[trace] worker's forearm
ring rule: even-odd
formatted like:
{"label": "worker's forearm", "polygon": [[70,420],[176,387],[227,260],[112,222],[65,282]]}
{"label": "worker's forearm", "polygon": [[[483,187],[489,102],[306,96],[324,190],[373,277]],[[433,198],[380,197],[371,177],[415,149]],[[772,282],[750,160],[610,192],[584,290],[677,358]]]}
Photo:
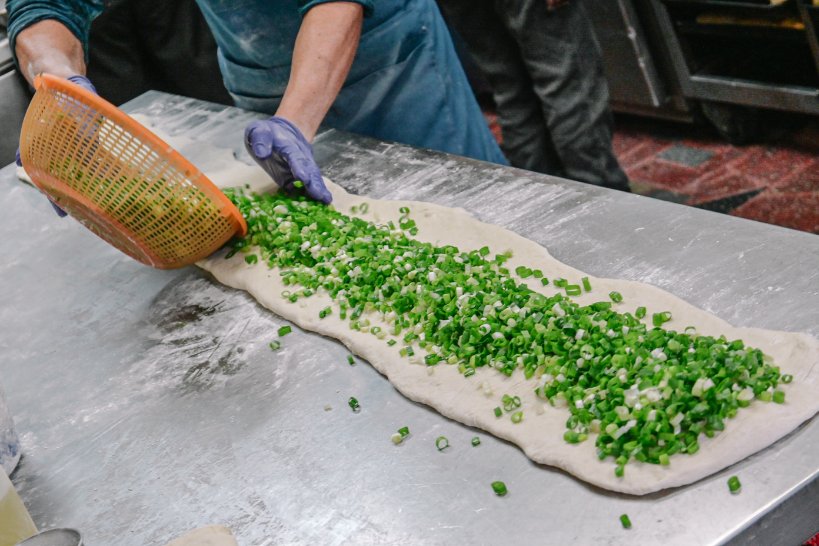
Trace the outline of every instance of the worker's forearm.
{"label": "worker's forearm", "polygon": [[66,78],[78,74],[85,74],[85,65],[82,46],[79,40],[60,22],[53,20],[43,20],[28,27],[19,33],[16,42],[16,54],[19,65],[27,81],[33,85],[34,77],[41,73],[47,73]]}
{"label": "worker's forearm", "polygon": [[319,5],[311,9],[305,16],[296,41],[289,83],[277,113],[295,124],[310,142],[313,138],[320,124],[339,92],[351,67],[358,46],[363,18],[363,8],[359,3],[335,2]]}

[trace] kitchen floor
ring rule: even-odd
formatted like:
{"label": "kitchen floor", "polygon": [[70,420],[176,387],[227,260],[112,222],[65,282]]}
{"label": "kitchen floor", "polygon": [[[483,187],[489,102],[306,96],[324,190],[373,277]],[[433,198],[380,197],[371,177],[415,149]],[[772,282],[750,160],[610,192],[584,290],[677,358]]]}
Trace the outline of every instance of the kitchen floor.
{"label": "kitchen floor", "polygon": [[[729,144],[707,126],[697,126],[629,116],[616,116],[614,147],[622,166],[629,176],[632,189],[635,193],[804,231],[819,234],[819,118],[773,114],[765,122],[766,133],[757,144],[738,146]],[[497,139],[501,137],[494,115],[488,110],[487,117]]]}

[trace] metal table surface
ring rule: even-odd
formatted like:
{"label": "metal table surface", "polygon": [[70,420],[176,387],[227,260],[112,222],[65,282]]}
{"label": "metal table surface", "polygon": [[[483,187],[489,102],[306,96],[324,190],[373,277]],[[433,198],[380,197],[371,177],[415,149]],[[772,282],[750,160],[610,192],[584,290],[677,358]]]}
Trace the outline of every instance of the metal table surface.
{"label": "metal table surface", "polygon": [[[21,436],[24,456],[13,478],[39,527],[70,526],[82,530],[89,545],[156,545],[200,524],[221,523],[231,527],[242,545],[371,543],[710,544],[728,541],[797,544],[819,528],[819,420],[814,419],[772,447],[696,484],[638,498],[592,488],[560,471],[531,463],[517,447],[445,418],[402,397],[368,364],[347,365],[346,351],[338,342],[296,329],[278,353],[266,347],[283,320],[261,308],[247,294],[223,287],[194,267],[176,271],[155,271],[124,257],[71,220],[57,219],[44,197],[16,180],[12,165],[0,170],[1,236],[0,375]],[[545,245],[557,258],[594,275],[645,281],[658,285],[734,323],[819,334],[819,237],[677,205],[329,130],[318,137],[314,150],[325,174],[353,192],[388,198],[411,198],[464,207],[484,220],[503,225]],[[183,151],[197,164],[209,161],[208,146],[229,147],[247,161],[239,137],[251,113],[151,91],[125,106],[126,111],[146,114],[171,134],[185,134],[204,144]],[[402,446],[393,446],[388,437],[405,424],[413,433]],[[743,493],[731,497],[725,482],[732,473],[741,477]],[[490,481],[505,480],[511,493],[502,499],[491,493]],[[432,444],[438,435],[448,436],[452,447],[439,454]],[[345,404],[351,394],[359,398],[364,410],[354,415]],[[635,527],[624,531],[617,519],[628,512]],[[475,449],[468,442],[477,434],[483,442]]]}

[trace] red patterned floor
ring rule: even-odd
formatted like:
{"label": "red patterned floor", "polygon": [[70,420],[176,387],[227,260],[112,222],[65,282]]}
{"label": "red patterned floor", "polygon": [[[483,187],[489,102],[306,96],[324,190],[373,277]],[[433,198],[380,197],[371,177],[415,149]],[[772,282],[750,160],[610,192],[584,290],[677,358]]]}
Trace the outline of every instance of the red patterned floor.
{"label": "red patterned floor", "polygon": [[764,143],[739,147],[728,144],[706,128],[627,118],[619,118],[614,140],[615,151],[632,182],[634,192],[813,233],[819,233],[819,120],[792,122],[772,128]]}
{"label": "red patterned floor", "polygon": [[[615,151],[630,179],[633,192],[768,223],[819,234],[819,119],[772,115],[763,143],[739,147],[728,144],[706,126],[696,126],[623,116],[617,118],[614,145]],[[490,127],[498,140],[503,138],[493,113],[485,112]]]}

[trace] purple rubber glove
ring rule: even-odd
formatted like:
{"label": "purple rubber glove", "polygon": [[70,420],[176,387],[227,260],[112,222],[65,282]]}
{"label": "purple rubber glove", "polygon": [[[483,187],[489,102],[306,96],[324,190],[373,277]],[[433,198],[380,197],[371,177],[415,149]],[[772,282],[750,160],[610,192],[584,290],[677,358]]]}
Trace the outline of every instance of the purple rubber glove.
{"label": "purple rubber glove", "polygon": [[267,120],[260,120],[250,123],[245,130],[245,146],[248,152],[271,178],[289,194],[295,190],[294,182],[300,179],[308,196],[322,203],[329,204],[332,200],[332,196],[325,186],[318,166],[313,157],[312,148],[298,128],[288,120],[275,116]]}
{"label": "purple rubber glove", "polygon": [[[79,85],[88,90],[96,94],[98,94],[94,86],[89,79],[81,75],[75,75],[68,78],[67,79],[72,82]],[[50,203],[59,217],[63,217],[67,216],[67,213],[49,199]],[[16,164],[22,168],[19,146],[16,152]]]}

